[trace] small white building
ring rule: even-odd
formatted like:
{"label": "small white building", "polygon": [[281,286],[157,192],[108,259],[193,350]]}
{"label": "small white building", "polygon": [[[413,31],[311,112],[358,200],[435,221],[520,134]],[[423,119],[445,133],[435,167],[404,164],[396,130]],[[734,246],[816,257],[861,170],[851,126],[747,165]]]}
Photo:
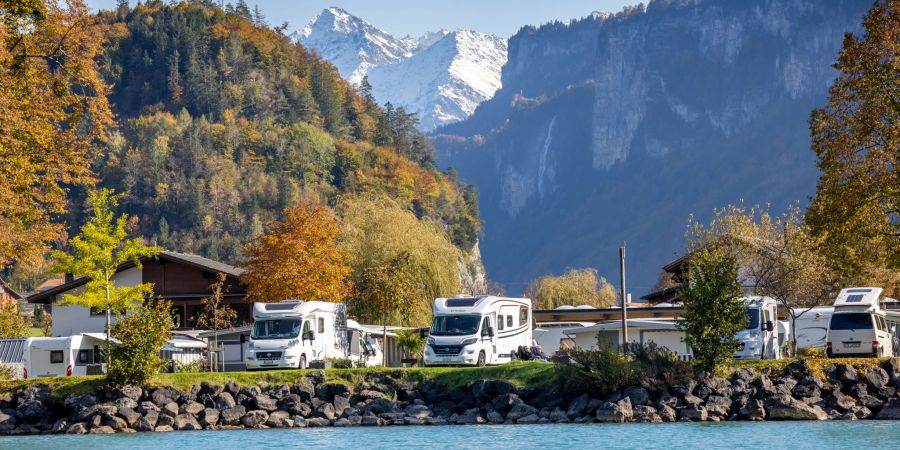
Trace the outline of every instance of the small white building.
{"label": "small white building", "polygon": [[566,334],[567,331],[576,328],[582,328],[591,326],[595,324],[594,322],[584,322],[562,321],[560,322],[551,322],[539,323],[537,327],[533,331],[533,338],[541,348],[542,352],[548,356],[551,356],[562,348],[571,347],[575,347],[575,342],[573,338]]}
{"label": "small white building", "polygon": [[[626,321],[628,326],[628,339],[630,343],[647,344],[654,341],[658,346],[667,348],[683,360],[692,360],[692,352],[685,339],[685,333],[677,328],[674,320],[665,320],[630,319]],[[568,329],[564,333],[572,339],[577,347],[587,349],[598,348],[598,335],[600,341],[617,349],[621,344],[622,321],[600,322],[591,326]]]}

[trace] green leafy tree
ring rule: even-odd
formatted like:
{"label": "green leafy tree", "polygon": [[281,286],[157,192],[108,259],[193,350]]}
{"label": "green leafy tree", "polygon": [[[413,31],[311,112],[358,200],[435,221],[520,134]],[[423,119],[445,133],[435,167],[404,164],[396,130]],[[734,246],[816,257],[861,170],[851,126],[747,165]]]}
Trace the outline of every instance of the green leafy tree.
{"label": "green leafy tree", "polygon": [[689,281],[686,287],[679,292],[679,298],[683,303],[685,310],[684,317],[677,321],[678,328],[686,333],[686,340],[692,349],[696,366],[702,370],[713,371],[716,365],[729,358],[737,351],[739,344],[735,337],[736,333],[743,329],[747,320],[746,309],[740,300],[742,293],[738,279],[738,271],[735,258],[726,252],[714,250],[701,249],[694,252],[689,263]]}
{"label": "green leafy tree", "polygon": [[[201,302],[201,309],[200,314],[195,319],[198,327],[214,331],[216,331],[233,327],[237,317],[237,312],[230,306],[223,301],[226,290],[226,275],[220,272],[217,276],[216,282],[211,285],[211,296],[204,298]],[[211,348],[216,350],[217,346],[217,335],[213,335],[212,344]]]}
{"label": "green leafy tree", "polygon": [[134,286],[116,286],[113,278],[119,266],[131,261],[141,268],[141,258],[154,256],[162,250],[158,247],[145,246],[139,238],[128,239],[126,228],[128,221],[128,215],[116,215],[114,211],[123,195],[114,193],[109,188],[89,191],[88,197],[92,212],[88,221],[81,229],[80,234],[71,239],[69,243],[71,255],[57,249],[52,252],[54,263],[50,272],[59,273],[69,273],[87,277],[88,281],[83,291],[77,294],[64,295],[61,305],[79,305],[97,312],[106,311],[107,351],[109,347],[109,331],[113,312],[119,315],[140,305],[146,297],[153,293],[153,284],[145,283]]}
{"label": "green leafy tree", "polygon": [[841,277],[841,285],[876,285],[884,287],[887,295],[900,295],[900,174],[900,92],[900,1],[895,0],[876,1],[863,20],[864,36],[846,34],[843,47],[834,66],[840,73],[829,91],[828,106],[813,111],[810,120],[812,146],[821,172],[816,194],[805,218],[815,236],[823,239],[822,249]]}
{"label": "green leafy tree", "polygon": [[120,318],[112,328],[112,334],[120,343],[109,350],[110,360],[116,361],[115,365],[110,365],[107,376],[110,383],[115,386],[126,384],[143,385],[164,366],[165,362],[159,358],[160,351],[170,337],[170,332],[174,326],[170,302],[157,300],[148,302],[135,312]]}
{"label": "green leafy tree", "polygon": [[21,315],[18,302],[14,301],[10,301],[4,302],[0,301],[0,338],[23,338],[29,335],[30,329],[28,321]]}

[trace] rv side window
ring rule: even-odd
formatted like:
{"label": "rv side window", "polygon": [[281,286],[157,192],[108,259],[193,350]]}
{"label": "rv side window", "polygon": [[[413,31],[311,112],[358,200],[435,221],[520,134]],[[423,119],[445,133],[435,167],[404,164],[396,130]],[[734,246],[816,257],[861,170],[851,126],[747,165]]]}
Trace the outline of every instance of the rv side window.
{"label": "rv side window", "polygon": [[503,315],[499,315],[498,318],[498,330],[500,331],[504,330],[504,317]]}
{"label": "rv side window", "polygon": [[318,320],[317,333],[322,334],[325,332],[325,327],[324,322],[325,324],[324,318],[318,318]]}
{"label": "rv side window", "polygon": [[526,324],[528,320],[528,308],[524,306],[520,306],[519,323],[522,324]]}
{"label": "rv side window", "polygon": [[513,317],[512,315],[508,315],[507,317],[506,315],[506,325],[508,328],[512,328],[514,326],[513,323]]}
{"label": "rv side window", "polygon": [[63,363],[64,361],[63,351],[51,351],[50,354],[50,363],[54,364]]}

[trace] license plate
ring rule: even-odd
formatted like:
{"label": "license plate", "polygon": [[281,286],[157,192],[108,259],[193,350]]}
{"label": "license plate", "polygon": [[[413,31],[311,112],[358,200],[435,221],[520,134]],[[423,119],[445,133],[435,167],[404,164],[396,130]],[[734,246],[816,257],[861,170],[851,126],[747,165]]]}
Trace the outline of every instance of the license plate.
{"label": "license plate", "polygon": [[850,348],[859,348],[861,343],[859,342],[844,342],[845,347]]}

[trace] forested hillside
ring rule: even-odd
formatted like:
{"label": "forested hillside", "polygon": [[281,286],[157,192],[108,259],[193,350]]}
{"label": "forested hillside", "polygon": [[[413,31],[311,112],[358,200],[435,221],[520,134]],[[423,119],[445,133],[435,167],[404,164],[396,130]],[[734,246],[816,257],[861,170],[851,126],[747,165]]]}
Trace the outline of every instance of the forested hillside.
{"label": "forested hillside", "polygon": [[369,92],[356,93],[331,65],[292,42],[279,31],[268,28],[243,4],[223,10],[209,2],[199,1],[170,5],[157,0],[100,14],[109,29],[102,62],[103,74],[112,86],[109,98],[120,127],[111,133],[106,150],[94,163],[101,184],[126,194],[124,204],[128,213],[137,217],[140,234],[168,248],[200,254],[230,262],[240,261],[240,247],[289,205],[303,198],[321,199],[333,205],[341,195],[378,192],[400,201],[421,219],[431,219],[443,226],[455,245],[470,251],[479,231],[476,190],[435,169],[429,140],[416,130],[413,116],[380,109]]}

